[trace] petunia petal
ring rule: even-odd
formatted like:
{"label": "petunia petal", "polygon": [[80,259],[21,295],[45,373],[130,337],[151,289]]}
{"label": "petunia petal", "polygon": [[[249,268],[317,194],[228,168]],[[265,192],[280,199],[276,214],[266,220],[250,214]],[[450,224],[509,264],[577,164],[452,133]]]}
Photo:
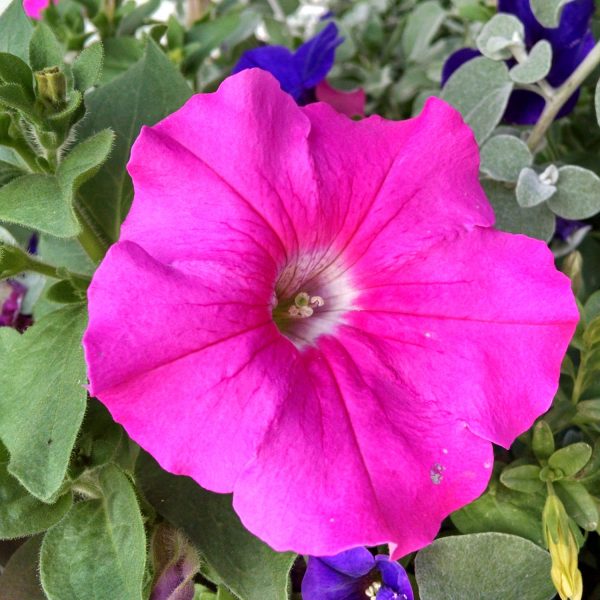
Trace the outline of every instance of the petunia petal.
{"label": "petunia petal", "polygon": [[403,600],[413,600],[413,593],[409,578],[404,567],[397,562],[391,560],[388,556],[382,555],[378,555],[375,560],[382,577],[382,584],[396,594],[396,596],[391,596],[392,599]]}
{"label": "petunia petal", "polygon": [[[517,435],[528,428],[536,417],[548,408],[558,385],[560,360],[573,333],[578,317],[568,278],[555,270],[552,254],[544,243],[522,236],[515,236],[487,229],[479,229],[458,239],[441,243],[400,266],[390,264],[389,270],[376,272],[366,264],[355,267],[353,278],[362,293],[356,301],[358,310],[347,315],[347,324],[373,335],[380,331],[397,349],[395,355],[399,376],[415,385],[431,404],[464,420],[472,431],[486,439],[508,447]],[[532,355],[538,357],[533,365],[530,359]]]}
{"label": "petunia petal", "polygon": [[363,88],[352,91],[347,91],[339,90],[333,87],[325,80],[324,80],[316,86],[316,99],[321,102],[325,102],[334,108],[338,112],[352,118],[357,116],[364,117],[365,111],[366,94]]}

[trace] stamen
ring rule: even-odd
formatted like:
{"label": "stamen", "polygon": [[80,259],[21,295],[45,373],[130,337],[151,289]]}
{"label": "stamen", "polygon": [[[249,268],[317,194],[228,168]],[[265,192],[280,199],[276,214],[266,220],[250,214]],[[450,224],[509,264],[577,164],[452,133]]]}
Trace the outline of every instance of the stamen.
{"label": "stamen", "polygon": [[324,299],[320,296],[311,296],[305,292],[299,292],[294,299],[294,305],[290,306],[288,310],[288,314],[293,317],[302,318],[307,318],[313,315],[314,311],[314,308],[322,307],[324,304]]}
{"label": "stamen", "polygon": [[367,598],[372,598],[372,599],[376,598],[377,593],[381,587],[381,583],[377,582],[373,582],[365,591],[365,595],[366,593]]}

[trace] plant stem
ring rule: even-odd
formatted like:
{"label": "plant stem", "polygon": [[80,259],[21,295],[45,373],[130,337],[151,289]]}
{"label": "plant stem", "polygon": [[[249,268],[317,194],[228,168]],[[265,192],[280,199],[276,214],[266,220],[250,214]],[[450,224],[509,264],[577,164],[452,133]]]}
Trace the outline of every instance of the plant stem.
{"label": "plant stem", "polygon": [[84,212],[77,201],[74,204],[74,209],[81,228],[81,232],[78,236],[78,240],[81,245],[92,261],[96,264],[101,261],[106,253],[108,246],[101,237],[97,234]]}
{"label": "plant stem", "polygon": [[60,268],[38,260],[32,257],[28,256],[28,262],[25,270],[36,272],[56,279],[64,279],[66,274],[74,281],[87,285],[90,280],[89,276],[82,274],[68,271],[65,269]]}
{"label": "plant stem", "polygon": [[266,0],[273,11],[274,17],[277,21],[285,21],[285,14],[282,8],[277,0]]}
{"label": "plant stem", "polygon": [[538,147],[543,139],[548,129],[563,106],[588,76],[600,63],[600,43],[599,41],[583,61],[571,75],[555,92],[552,98],[547,101],[543,113],[532,131],[527,142],[531,151],[535,151]]}

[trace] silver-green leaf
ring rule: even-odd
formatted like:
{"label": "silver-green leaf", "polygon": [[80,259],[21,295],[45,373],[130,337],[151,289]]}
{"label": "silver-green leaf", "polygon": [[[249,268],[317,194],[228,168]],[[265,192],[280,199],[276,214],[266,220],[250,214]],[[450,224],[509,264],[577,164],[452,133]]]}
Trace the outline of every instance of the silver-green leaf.
{"label": "silver-green leaf", "polygon": [[524,84],[532,84],[545,78],[550,71],[552,59],[552,48],[550,44],[547,40],[541,40],[531,49],[525,61],[512,67],[509,72],[511,79],[517,83]]}
{"label": "silver-green leaf", "polygon": [[531,153],[526,143],[514,136],[510,135],[496,135],[487,140],[481,150],[481,171],[500,181],[513,182],[517,180],[522,169],[531,165],[533,158]]}
{"label": "silver-green leaf", "polygon": [[591,217],[600,212],[600,179],[593,171],[577,166],[564,166],[559,169],[559,175],[556,194],[549,200],[548,205],[555,214],[567,219],[582,219]]}

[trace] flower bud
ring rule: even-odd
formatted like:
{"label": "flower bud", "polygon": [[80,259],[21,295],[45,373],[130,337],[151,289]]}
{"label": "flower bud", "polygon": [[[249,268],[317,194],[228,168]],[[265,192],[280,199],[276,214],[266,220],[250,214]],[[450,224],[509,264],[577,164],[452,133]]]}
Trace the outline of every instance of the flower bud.
{"label": "flower bud", "polygon": [[58,107],[66,102],[66,79],[59,67],[50,67],[35,73],[35,78],[37,83],[38,97],[46,104]]}
{"label": "flower bud", "polygon": [[583,590],[582,577],[578,567],[578,547],[569,525],[569,520],[563,504],[555,494],[551,493],[547,498],[542,516],[545,540],[552,559],[551,576],[552,580],[562,600],[581,600]]}

